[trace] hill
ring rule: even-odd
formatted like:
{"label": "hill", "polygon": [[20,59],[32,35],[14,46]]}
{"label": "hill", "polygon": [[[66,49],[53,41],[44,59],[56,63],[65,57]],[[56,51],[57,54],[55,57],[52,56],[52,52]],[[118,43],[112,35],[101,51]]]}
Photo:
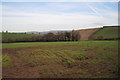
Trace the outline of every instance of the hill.
{"label": "hill", "polygon": [[79,32],[80,36],[81,36],[79,40],[89,40],[89,37],[94,33],[100,29],[101,28],[90,28],[92,29],[88,29],[76,30]]}
{"label": "hill", "polygon": [[116,40],[120,39],[120,36],[118,36],[118,32],[120,29],[120,27],[116,26],[105,26],[101,28],[82,29],[80,30],[68,31],[70,32],[66,31],[65,32],[63,31],[59,31],[59,34],[58,31],[52,31],[52,33],[48,34],[50,32],[44,32],[43,34],[39,32],[34,32],[32,33],[33,32],[27,33],[29,32],[24,33],[26,32],[22,33],[1,33],[0,34],[2,34],[2,41],[3,43],[12,42],[39,42],[54,41],[77,41],[92,40]]}
{"label": "hill", "polygon": [[52,33],[57,34],[59,31],[59,33],[64,32],[69,32],[71,30],[58,30],[54,31],[56,30],[50,30],[52,31],[47,31],[41,32],[35,31],[25,32],[28,34],[45,34]]}
{"label": "hill", "polygon": [[113,40],[120,39],[120,35],[119,37],[118,33],[120,29],[120,27],[118,26],[104,26],[104,27],[100,29],[93,34],[89,37],[89,40]]}

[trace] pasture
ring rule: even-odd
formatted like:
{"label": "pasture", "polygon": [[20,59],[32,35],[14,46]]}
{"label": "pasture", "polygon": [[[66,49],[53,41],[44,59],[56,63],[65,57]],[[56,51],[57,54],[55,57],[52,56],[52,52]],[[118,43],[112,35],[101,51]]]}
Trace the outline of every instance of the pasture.
{"label": "pasture", "polygon": [[2,34],[2,42],[12,42],[23,41],[27,41],[32,39],[32,38],[41,36],[43,35],[35,34],[31,34],[19,33],[0,33],[1,34]]}
{"label": "pasture", "polygon": [[114,27],[104,27],[99,30],[88,38],[91,39],[99,39],[99,36],[102,36],[102,39],[116,39],[120,38],[120,35],[119,37],[118,33],[120,29],[120,27],[118,26]]}
{"label": "pasture", "polygon": [[3,78],[114,78],[118,77],[118,41],[73,41],[70,42],[36,42],[16,43],[3,43],[2,46],[3,47],[2,50],[3,50],[2,54],[3,60],[2,59]]}

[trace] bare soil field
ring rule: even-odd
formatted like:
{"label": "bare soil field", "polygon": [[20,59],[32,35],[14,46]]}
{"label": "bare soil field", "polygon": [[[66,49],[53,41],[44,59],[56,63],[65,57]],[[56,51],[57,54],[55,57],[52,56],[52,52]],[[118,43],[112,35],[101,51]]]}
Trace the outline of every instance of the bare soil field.
{"label": "bare soil field", "polygon": [[101,28],[91,28],[93,29],[88,29],[76,30],[79,31],[80,35],[81,35],[80,40],[84,41],[82,40],[88,40],[91,35],[100,29]]}
{"label": "bare soil field", "polygon": [[[118,54],[117,50],[118,50],[115,43],[113,45],[113,43],[107,46],[101,47],[102,44],[96,45],[84,45],[86,46],[80,45],[65,45],[57,46],[49,45],[35,46],[27,47],[9,48],[3,48],[3,67],[2,66],[3,72],[3,78],[115,78],[119,75],[117,75],[118,69],[118,57],[117,59]],[[113,47],[108,47],[111,45]],[[4,58],[5,54],[6,56],[6,58]]]}

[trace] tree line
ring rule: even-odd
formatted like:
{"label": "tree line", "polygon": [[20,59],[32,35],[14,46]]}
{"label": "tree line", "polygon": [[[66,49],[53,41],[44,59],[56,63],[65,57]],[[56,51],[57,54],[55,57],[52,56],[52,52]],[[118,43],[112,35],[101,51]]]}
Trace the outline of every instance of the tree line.
{"label": "tree line", "polygon": [[59,32],[55,34],[51,32],[50,32],[47,34],[37,36],[33,36],[30,38],[25,38],[27,37],[22,38],[18,38],[13,40],[11,37],[7,37],[3,40],[1,41],[4,43],[18,42],[50,42],[63,41],[76,41],[80,40],[80,35],[78,31],[71,30],[73,31],[69,32]]}

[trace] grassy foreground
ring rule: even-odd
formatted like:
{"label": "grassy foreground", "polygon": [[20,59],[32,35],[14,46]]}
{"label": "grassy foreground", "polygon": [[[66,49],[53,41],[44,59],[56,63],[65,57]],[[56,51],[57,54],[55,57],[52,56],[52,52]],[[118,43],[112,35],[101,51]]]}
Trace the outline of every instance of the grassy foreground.
{"label": "grassy foreground", "polygon": [[118,41],[79,41],[77,42],[43,42],[23,43],[5,43],[1,46],[3,46],[3,77],[22,78],[113,78],[119,76],[117,75],[118,71]]}

